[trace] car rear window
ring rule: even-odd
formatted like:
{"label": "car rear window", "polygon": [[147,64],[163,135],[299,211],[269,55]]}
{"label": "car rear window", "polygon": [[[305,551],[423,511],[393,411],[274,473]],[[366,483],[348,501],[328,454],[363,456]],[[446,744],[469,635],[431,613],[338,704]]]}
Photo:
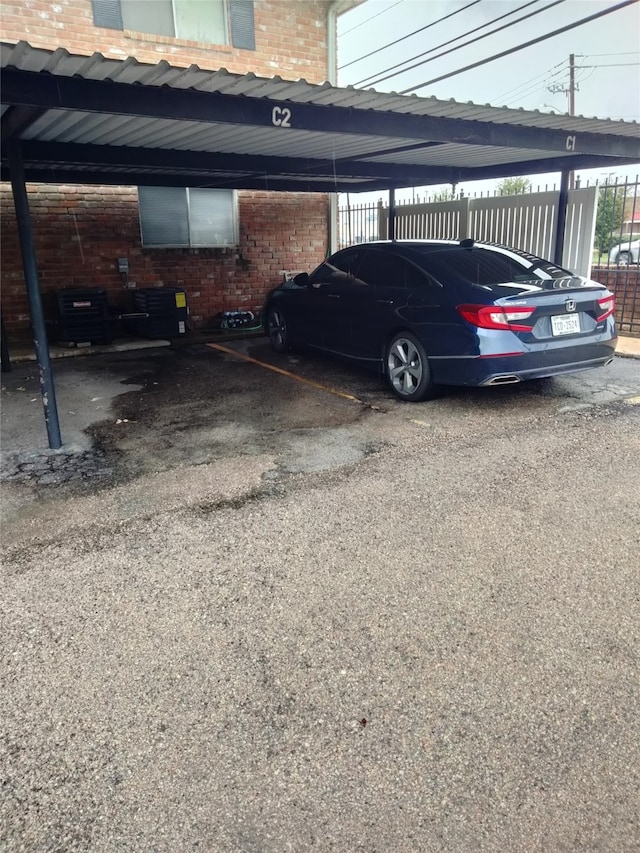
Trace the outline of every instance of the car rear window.
{"label": "car rear window", "polygon": [[453,280],[470,284],[489,285],[511,282],[519,282],[571,276],[571,273],[541,259],[531,259],[533,264],[499,252],[476,247],[470,249],[453,246],[441,250],[422,253],[421,265],[443,284]]}

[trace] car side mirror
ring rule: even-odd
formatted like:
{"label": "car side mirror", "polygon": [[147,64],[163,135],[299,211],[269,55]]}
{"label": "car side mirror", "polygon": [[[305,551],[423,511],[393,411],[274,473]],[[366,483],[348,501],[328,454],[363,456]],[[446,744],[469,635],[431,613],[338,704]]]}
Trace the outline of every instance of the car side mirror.
{"label": "car side mirror", "polygon": [[310,280],[308,272],[301,272],[294,276],[293,279],[294,283],[299,286],[302,287],[308,286]]}

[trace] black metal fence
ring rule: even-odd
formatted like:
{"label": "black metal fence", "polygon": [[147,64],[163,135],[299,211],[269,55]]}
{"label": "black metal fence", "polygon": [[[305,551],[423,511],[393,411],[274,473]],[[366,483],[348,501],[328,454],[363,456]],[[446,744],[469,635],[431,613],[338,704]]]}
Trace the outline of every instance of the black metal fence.
{"label": "black metal fence", "polygon": [[386,233],[382,233],[383,222],[382,215],[384,208],[382,200],[361,204],[352,204],[349,196],[346,196],[346,205],[341,205],[338,210],[338,248],[343,248],[350,245],[380,239],[386,239]]}
{"label": "black metal fence", "polygon": [[637,175],[634,181],[607,181],[598,183],[598,200],[594,239],[592,277],[609,287],[616,296],[616,317],[619,333],[629,335],[640,336],[640,186]]}

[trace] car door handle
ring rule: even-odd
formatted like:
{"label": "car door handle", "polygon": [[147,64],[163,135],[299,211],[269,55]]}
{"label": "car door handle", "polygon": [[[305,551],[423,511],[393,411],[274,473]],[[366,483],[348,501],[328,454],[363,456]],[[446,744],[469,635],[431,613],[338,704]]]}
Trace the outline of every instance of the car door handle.
{"label": "car door handle", "polygon": [[378,299],[377,302],[383,304],[392,305],[394,304],[394,300],[392,300]]}
{"label": "car door handle", "polygon": [[339,299],[341,298],[339,294],[329,293],[326,295],[330,298]]}

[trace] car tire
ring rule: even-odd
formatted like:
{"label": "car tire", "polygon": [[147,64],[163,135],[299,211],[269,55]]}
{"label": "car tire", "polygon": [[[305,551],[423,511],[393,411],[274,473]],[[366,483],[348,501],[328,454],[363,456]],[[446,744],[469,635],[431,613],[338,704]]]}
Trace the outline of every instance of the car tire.
{"label": "car tire", "polygon": [[631,254],[627,251],[623,251],[619,253],[616,261],[618,265],[623,265],[625,266],[631,264]]}
{"label": "car tire", "polygon": [[409,332],[403,332],[396,335],[390,342],[386,350],[384,366],[386,378],[394,394],[403,401],[410,402],[417,402],[433,398],[437,392],[437,387],[433,381],[432,374],[425,349],[416,336]]}
{"label": "car tire", "polygon": [[271,307],[267,314],[266,325],[266,329],[272,349],[276,352],[281,353],[285,353],[291,349],[290,337],[288,325],[284,314],[279,307]]}

